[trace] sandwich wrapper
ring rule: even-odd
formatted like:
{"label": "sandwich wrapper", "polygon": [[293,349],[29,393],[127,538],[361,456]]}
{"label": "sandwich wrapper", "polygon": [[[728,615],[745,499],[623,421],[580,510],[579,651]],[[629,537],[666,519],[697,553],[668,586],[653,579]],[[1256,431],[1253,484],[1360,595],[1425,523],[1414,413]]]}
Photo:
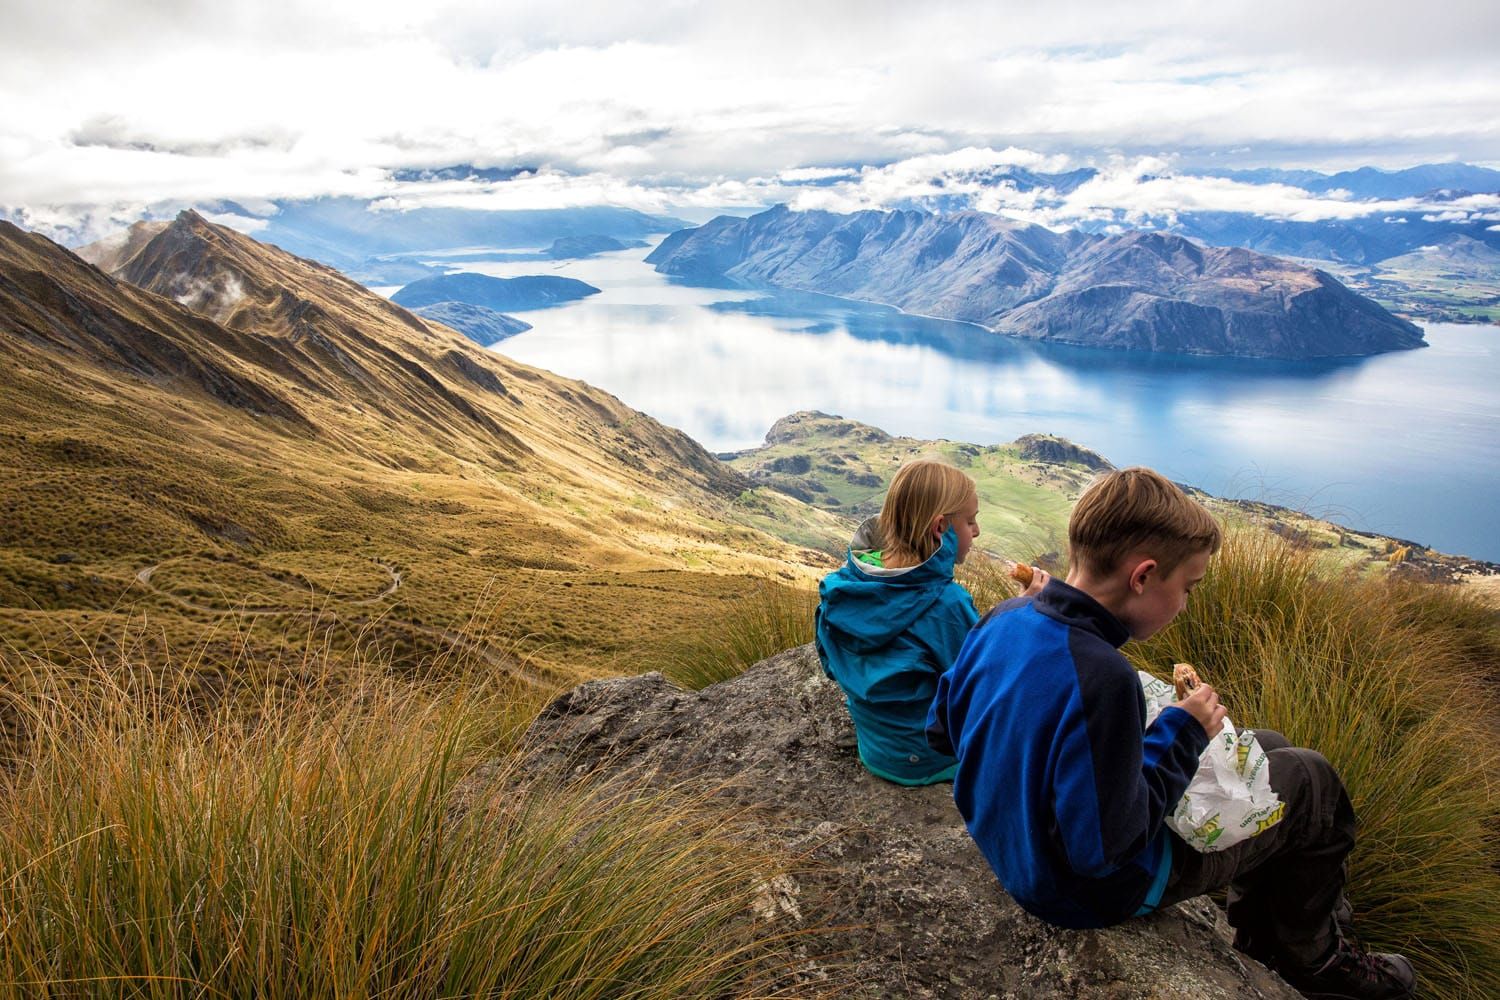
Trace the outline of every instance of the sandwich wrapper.
{"label": "sandwich wrapper", "polygon": [[[1255,836],[1279,822],[1284,814],[1284,804],[1270,787],[1268,758],[1251,729],[1238,733],[1227,717],[1221,730],[1201,756],[1198,770],[1167,822],[1174,832],[1192,847],[1202,853],[1219,851]],[[1146,703],[1146,722],[1149,726],[1162,709],[1176,702],[1174,686],[1143,671],[1138,673]]]}

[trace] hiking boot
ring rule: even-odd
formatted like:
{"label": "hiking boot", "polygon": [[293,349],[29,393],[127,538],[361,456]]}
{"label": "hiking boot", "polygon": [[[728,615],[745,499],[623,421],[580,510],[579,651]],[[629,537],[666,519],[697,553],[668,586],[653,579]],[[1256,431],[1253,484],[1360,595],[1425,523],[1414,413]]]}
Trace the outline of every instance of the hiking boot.
{"label": "hiking boot", "polygon": [[1341,939],[1330,958],[1315,970],[1298,972],[1287,968],[1278,969],[1286,980],[1309,1000],[1406,1000],[1414,995],[1415,975],[1411,965],[1402,955],[1366,952]]}
{"label": "hiking boot", "polygon": [[1361,943],[1354,930],[1353,907],[1346,894],[1340,893],[1333,912],[1334,919],[1339,929],[1341,936],[1359,946]]}
{"label": "hiking boot", "polygon": [[[1269,968],[1276,968],[1276,938],[1265,926],[1248,926],[1234,928],[1233,948]],[[1357,950],[1363,946],[1354,929],[1352,906],[1346,895],[1341,893],[1335,905],[1332,916],[1337,928],[1338,935]]]}

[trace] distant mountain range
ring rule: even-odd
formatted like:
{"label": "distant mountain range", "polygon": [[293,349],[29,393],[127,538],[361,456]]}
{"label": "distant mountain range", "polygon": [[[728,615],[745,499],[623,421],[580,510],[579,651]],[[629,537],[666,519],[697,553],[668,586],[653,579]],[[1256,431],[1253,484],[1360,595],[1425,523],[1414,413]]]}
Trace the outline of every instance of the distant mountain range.
{"label": "distant mountain range", "polygon": [[1086,346],[1184,353],[1297,359],[1362,355],[1423,346],[1421,330],[1353,292],[1325,273],[1238,248],[1202,248],[1178,236],[1138,232],[1109,236],[1051,230],[983,213],[863,212],[851,215],[793,211],[779,207],[747,219],[720,217],[699,228],[672,233],[647,259],[661,272],[697,280],[733,280],[752,285],[790,288],[884,303],[915,313],[970,322],[1007,335]]}
{"label": "distant mountain range", "polygon": [[389,255],[464,247],[503,248],[544,248],[563,238],[608,238],[626,244],[652,234],[667,233],[687,225],[683,220],[608,206],[529,210],[483,210],[452,208],[385,208],[364,198],[330,197],[276,202],[273,211],[253,210],[235,202],[219,202],[200,206],[201,212],[255,221],[255,238],[350,273],[364,270],[378,273]]}
{"label": "distant mountain range", "polygon": [[1346,190],[1356,197],[1385,199],[1420,196],[1439,191],[1500,192],[1500,170],[1454,162],[1422,165],[1396,171],[1385,171],[1371,167],[1329,174],[1308,170],[1255,169],[1251,170],[1200,170],[1194,172],[1204,176],[1218,176],[1256,184],[1279,183],[1298,187],[1316,193]]}
{"label": "distant mountain range", "polygon": [[[1179,172],[1186,176],[1220,177],[1250,184],[1284,184],[1318,194],[1344,190],[1357,199],[1392,199],[1425,196],[1444,191],[1476,193],[1500,191],[1500,170],[1462,163],[1443,163],[1422,165],[1396,171],[1385,171],[1371,167],[1329,174],[1311,170],[1264,168],[1255,169],[1185,168]],[[972,173],[967,177],[995,185],[1006,183],[1020,191],[1052,190],[1065,195],[1100,175],[1096,168],[1084,168],[1058,173],[1046,173],[1010,165],[1004,165]]]}
{"label": "distant mountain range", "polygon": [[[1079,222],[1080,229],[1097,232],[1117,231],[1120,225],[1172,232],[1212,246],[1238,246],[1276,255],[1353,264],[1371,264],[1460,236],[1500,249],[1500,233],[1489,218],[1452,219],[1427,209],[1383,211],[1345,219],[1302,221],[1269,217],[1251,212],[1165,212],[1158,218],[1122,222],[1118,219]],[[1183,169],[1181,176],[1218,177],[1252,185],[1287,184],[1321,196],[1345,191],[1353,202],[1421,198],[1438,204],[1471,194],[1500,192],[1500,170],[1460,163],[1422,165],[1398,171],[1384,171],[1371,167],[1330,174],[1309,170],[1255,169]],[[1038,194],[1043,201],[1065,197],[1100,174],[1093,168],[1050,174],[1005,165],[970,177],[989,186],[1009,186],[1021,192]],[[944,211],[966,208],[968,196],[930,199],[931,206]]]}

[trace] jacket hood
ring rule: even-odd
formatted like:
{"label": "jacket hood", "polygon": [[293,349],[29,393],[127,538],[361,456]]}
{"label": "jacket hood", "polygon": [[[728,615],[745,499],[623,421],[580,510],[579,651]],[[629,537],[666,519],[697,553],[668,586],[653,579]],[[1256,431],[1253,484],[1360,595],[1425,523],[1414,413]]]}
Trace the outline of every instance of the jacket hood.
{"label": "jacket hood", "polygon": [[825,626],[843,634],[850,648],[857,650],[872,650],[882,647],[908,628],[937,601],[952,580],[957,552],[957,535],[951,526],[944,531],[940,546],[927,560],[916,566],[896,570],[875,568],[859,563],[854,554],[878,547],[878,530],[873,517],[860,526],[851,542],[845,565],[825,578],[820,587],[822,615]]}

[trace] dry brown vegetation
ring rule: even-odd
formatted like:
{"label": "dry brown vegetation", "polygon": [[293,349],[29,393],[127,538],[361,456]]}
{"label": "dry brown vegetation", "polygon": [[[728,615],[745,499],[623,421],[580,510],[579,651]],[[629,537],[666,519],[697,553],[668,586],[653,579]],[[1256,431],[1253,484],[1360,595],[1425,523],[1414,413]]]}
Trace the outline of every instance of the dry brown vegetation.
{"label": "dry brown vegetation", "polygon": [[111,657],[60,664],[0,650],[6,703],[25,729],[0,755],[0,997],[368,997],[499,996],[584,999],[772,996],[800,941],[753,919],[753,903],[793,860],[752,844],[705,789],[651,786],[644,777],[530,787],[522,777],[521,730],[537,709],[535,692],[480,660],[465,658],[440,675],[395,679],[373,645],[350,655],[307,654],[302,688],[286,689],[252,660],[241,661],[242,702],[203,707],[183,666],[132,644]]}
{"label": "dry brown vegetation", "polygon": [[358,635],[375,636],[408,667],[451,651],[477,619],[499,626],[545,672],[575,678],[631,669],[666,635],[702,618],[760,578],[804,578],[821,557],[752,528],[752,521],[775,522],[791,501],[756,493],[691,441],[599,391],[485,352],[446,328],[427,324],[331,271],[188,216],[128,246],[119,271],[143,288],[110,279],[45,241],[10,228],[0,235],[0,305],[6,317],[0,353],[0,635],[18,651],[72,654],[117,642],[127,622],[146,622],[167,648],[225,648],[225,627],[261,662],[294,662],[301,651],[288,641],[322,618],[341,623],[327,641],[347,648]]}
{"label": "dry brown vegetation", "polygon": [[[5,981],[19,989],[86,968],[91,993],[114,995],[126,980],[160,996],[195,994],[200,984],[294,996],[431,989],[526,981],[535,995],[617,996],[618,979],[588,974],[602,952],[655,996],[718,993],[751,983],[745,951],[712,952],[778,859],[746,858],[727,889],[717,875],[736,845],[706,836],[717,821],[694,802],[560,800],[534,811],[479,810],[460,827],[448,826],[451,798],[553,692],[587,677],[667,667],[686,683],[705,684],[810,636],[811,582],[830,567],[856,516],[871,511],[899,461],[926,448],[971,471],[981,483],[986,547],[1060,568],[1060,523],[1087,470],[1032,461],[1016,450],[839,433],[779,444],[738,463],[749,471],[810,454],[803,478],[826,476],[820,511],[739,476],[686,438],[593,389],[486,353],[324,269],[189,216],[128,246],[115,265],[153,293],[108,278],[52,245],[0,224],[0,729],[7,749],[0,912],[37,915],[0,946]],[[1301,543],[1238,542],[1228,550],[1178,626],[1139,653],[1142,664],[1192,658],[1228,692],[1239,722],[1277,726],[1328,753],[1345,772],[1368,827],[1353,870],[1371,937],[1418,954],[1427,984],[1439,996],[1481,996],[1496,986],[1492,701],[1476,685],[1493,685],[1499,648],[1493,610],[1456,592],[1384,579],[1399,549],[1241,504],[1234,517],[1275,523]],[[228,879],[261,924],[193,923],[213,879]],[[983,609],[1015,590],[997,565],[977,555],[961,577]],[[574,926],[505,922],[533,906],[536,887]],[[340,889],[372,876],[393,889],[376,911]],[[511,967],[488,961],[496,933],[516,943]],[[594,890],[618,883],[631,889],[623,910]],[[409,879],[436,866],[446,878],[435,893]],[[397,945],[361,953],[344,935]],[[359,962],[318,964],[334,950]],[[678,881],[656,879],[665,857]],[[350,780],[372,758],[385,767]]]}

